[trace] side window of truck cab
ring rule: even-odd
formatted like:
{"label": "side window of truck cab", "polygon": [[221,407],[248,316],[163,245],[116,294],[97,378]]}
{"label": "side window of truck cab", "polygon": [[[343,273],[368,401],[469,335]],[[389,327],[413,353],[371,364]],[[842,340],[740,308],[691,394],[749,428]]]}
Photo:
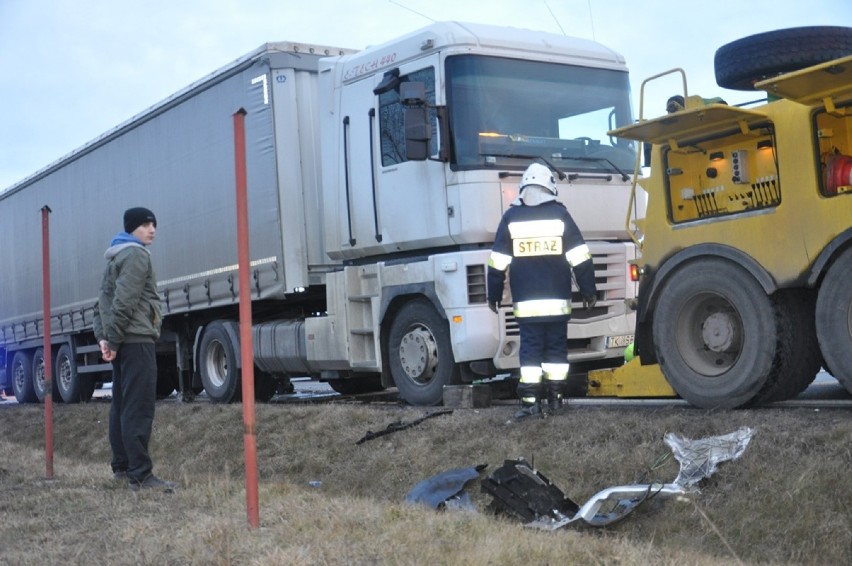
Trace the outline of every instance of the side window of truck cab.
{"label": "side window of truck cab", "polygon": [[[407,161],[404,115],[405,109],[401,102],[398,89],[393,89],[379,95],[379,129],[382,166],[387,167]],[[436,98],[435,93],[435,73],[434,68],[430,67],[400,76],[400,82],[414,81],[424,83],[426,88],[426,96],[429,107],[430,121],[434,122],[436,118],[434,106]],[[434,136],[431,141],[430,154],[437,153],[437,140]]]}

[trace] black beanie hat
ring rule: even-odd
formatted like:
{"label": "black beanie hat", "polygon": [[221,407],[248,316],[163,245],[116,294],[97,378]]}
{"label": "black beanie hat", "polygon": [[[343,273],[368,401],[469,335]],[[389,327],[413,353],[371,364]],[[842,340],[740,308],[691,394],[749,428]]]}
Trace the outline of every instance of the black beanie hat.
{"label": "black beanie hat", "polygon": [[153,212],[146,208],[142,207],[136,207],[125,210],[124,217],[124,228],[126,233],[131,233],[140,226],[148,222],[152,222],[156,228],[157,223],[156,218]]}

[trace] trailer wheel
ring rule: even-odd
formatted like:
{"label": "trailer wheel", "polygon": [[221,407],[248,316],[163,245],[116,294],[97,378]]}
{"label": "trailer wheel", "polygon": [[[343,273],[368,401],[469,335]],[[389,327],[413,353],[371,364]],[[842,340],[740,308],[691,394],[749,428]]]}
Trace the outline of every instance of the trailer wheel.
{"label": "trailer wheel", "polygon": [[34,383],[32,371],[33,364],[31,353],[22,350],[15,353],[12,360],[11,369],[12,384],[15,397],[19,403],[34,403],[38,401],[34,387]]}
{"label": "trailer wheel", "polygon": [[657,358],[666,378],[678,394],[692,404],[704,408],[740,408],[753,403],[762,392],[773,386],[777,345],[777,330],[775,312],[772,302],[752,276],[741,268],[727,261],[713,258],[695,261],[682,267],[670,276],[659,293],[652,328]]}
{"label": "trailer wheel", "polygon": [[738,90],[754,90],[754,83],[770,77],[804,68],[837,58],[852,54],[852,28],[832,26],[813,26],[776,30],[748,36],[722,46],[716,52],[714,60],[716,82],[720,87]]}
{"label": "trailer wheel", "polygon": [[55,360],[55,374],[54,379],[61,399],[66,403],[76,403],[89,401],[94,393],[95,381],[90,376],[82,376],[78,373],[76,361],[68,344],[64,344],[58,349]]}
{"label": "trailer wheel", "polygon": [[[33,355],[33,376],[34,390],[39,402],[44,402],[46,397],[45,374],[45,360],[43,348],[38,348]],[[52,379],[52,401],[57,402],[61,401],[55,375]]]}
{"label": "trailer wheel", "polygon": [[413,405],[430,406],[441,404],[443,397],[443,386],[460,382],[460,372],[453,357],[447,322],[441,318],[430,303],[424,300],[415,300],[404,305],[394,318],[390,328],[388,344],[390,371],[402,399]]}
{"label": "trailer wheel", "polygon": [[229,335],[222,322],[214,321],[207,327],[201,340],[199,366],[201,378],[205,390],[212,403],[228,403],[239,400],[241,391],[241,379],[235,351]]}
{"label": "trailer wheel", "polygon": [[852,278],[852,247],[843,252],[829,269],[819,289],[816,305],[816,326],[818,342],[827,366],[831,369],[831,374],[852,394],[852,287],[849,283]]}

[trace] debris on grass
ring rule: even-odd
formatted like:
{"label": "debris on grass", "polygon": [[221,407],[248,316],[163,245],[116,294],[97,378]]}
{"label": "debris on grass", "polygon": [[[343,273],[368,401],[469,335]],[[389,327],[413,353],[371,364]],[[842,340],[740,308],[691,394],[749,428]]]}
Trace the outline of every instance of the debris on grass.
{"label": "debris on grass", "polygon": [[411,489],[404,499],[406,503],[423,504],[435,509],[454,509],[475,510],[468,494],[463,491],[465,487],[470,481],[478,478],[481,471],[486,468],[488,464],[481,464],[476,466],[447,470],[420,482]]}
{"label": "debris on grass", "polygon": [[408,422],[398,421],[391,423],[383,430],[377,432],[369,431],[360,439],[355,443],[359,445],[369,440],[372,440],[379,437],[406,429],[417,425],[428,419],[453,413],[452,409],[430,413],[423,417]]}
{"label": "debris on grass", "polygon": [[554,530],[579,521],[593,527],[603,527],[622,520],[646,501],[658,496],[681,496],[698,491],[696,484],[714,473],[719,463],[740,458],[755,432],[752,428],[744,427],[730,434],[696,440],[685,439],[670,432],[664,436],[680,465],[680,472],[672,483],[635,484],[610,487],[597,493],[582,506],[578,506],[542,474],[530,466],[524,459],[508,460],[481,483],[483,491],[493,496],[492,508],[506,512],[524,521],[526,526],[546,530]]}

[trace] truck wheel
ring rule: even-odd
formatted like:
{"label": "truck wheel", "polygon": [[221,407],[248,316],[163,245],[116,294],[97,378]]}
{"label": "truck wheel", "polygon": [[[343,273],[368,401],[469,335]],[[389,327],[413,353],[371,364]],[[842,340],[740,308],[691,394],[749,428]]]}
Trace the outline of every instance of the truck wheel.
{"label": "truck wheel", "polygon": [[788,400],[803,392],[815,378],[822,365],[822,358],[817,339],[814,315],[815,303],[815,296],[813,292],[803,289],[790,289],[780,291],[775,295],[776,302],[779,343],[777,356],[781,359],[777,360],[778,374],[773,389],[754,402],[757,404]]}
{"label": "truck wheel", "polygon": [[413,405],[430,406],[441,404],[443,397],[443,386],[460,382],[460,372],[453,358],[449,332],[446,321],[440,317],[430,303],[424,300],[415,300],[404,305],[394,318],[390,328],[388,340],[390,371],[402,399]]}
{"label": "truck wheel", "polygon": [[829,26],[813,26],[776,30],[749,36],[724,45],[717,50],[714,59],[716,82],[720,87],[738,90],[754,90],[754,83],[766,78],[793,71],[852,54],[852,28]]}
{"label": "truck wheel", "polygon": [[55,371],[54,380],[61,398],[66,403],[76,403],[89,401],[93,395],[95,383],[92,378],[78,374],[76,361],[68,344],[63,344],[57,351],[54,367]]}
{"label": "truck wheel", "polygon": [[32,371],[33,366],[31,354],[25,351],[17,351],[13,357],[11,367],[12,384],[15,397],[19,403],[34,403],[38,401],[34,387],[34,383]]}
{"label": "truck wheel", "polygon": [[205,390],[212,403],[229,403],[240,399],[241,389],[241,379],[234,348],[224,324],[219,321],[214,321],[207,327],[201,340],[199,366],[201,378]]}
{"label": "truck wheel", "polygon": [[827,366],[831,369],[832,375],[852,394],[852,285],[848,284],[852,277],[852,247],[843,252],[829,269],[819,289],[816,305],[816,328],[818,341]]}
{"label": "truck wheel", "polygon": [[750,274],[728,261],[717,259],[697,260],[682,267],[670,276],[658,295],[652,330],[657,358],[667,380],[679,395],[692,404],[704,408],[737,408],[749,405],[767,388],[771,388],[774,377],[777,337],[775,310],[770,299]]}
{"label": "truck wheel", "polygon": [[[40,403],[45,401],[46,396],[45,377],[45,361],[43,348],[38,348],[33,355],[33,380],[34,388],[37,398]],[[52,401],[56,402],[61,401],[55,376],[52,379]]]}

